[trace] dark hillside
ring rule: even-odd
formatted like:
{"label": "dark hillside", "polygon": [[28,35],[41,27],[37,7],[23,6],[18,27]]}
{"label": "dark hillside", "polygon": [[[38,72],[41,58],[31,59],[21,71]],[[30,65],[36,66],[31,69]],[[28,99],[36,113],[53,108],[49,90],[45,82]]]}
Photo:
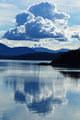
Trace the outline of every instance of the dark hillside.
{"label": "dark hillside", "polygon": [[62,54],[57,58],[54,59],[51,63],[51,65],[56,66],[62,66],[75,67],[80,67],[80,50],[71,50],[73,51],[66,52]]}

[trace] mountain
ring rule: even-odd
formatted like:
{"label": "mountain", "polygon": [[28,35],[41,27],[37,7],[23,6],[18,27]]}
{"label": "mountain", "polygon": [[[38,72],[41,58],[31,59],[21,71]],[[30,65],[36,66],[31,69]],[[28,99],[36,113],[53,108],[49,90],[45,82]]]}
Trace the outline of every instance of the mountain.
{"label": "mountain", "polygon": [[56,66],[70,67],[80,67],[80,50],[78,49],[79,50],[74,50],[67,52],[66,52],[62,54],[58,57],[54,59],[51,63],[51,65]]}
{"label": "mountain", "polygon": [[37,47],[33,49],[36,50],[38,52],[44,52],[53,53],[66,52],[71,50],[69,49],[65,49],[53,50],[41,47]]}
{"label": "mountain", "polygon": [[34,49],[26,47],[17,47],[11,48],[1,43],[0,44],[0,56],[15,56],[25,54],[35,53],[38,52],[34,50]]}
{"label": "mountain", "polygon": [[80,48],[79,49],[80,51]]}
{"label": "mountain", "polygon": [[[50,53],[53,51],[45,48],[35,48],[21,47],[17,47],[11,48],[1,43],[0,44],[0,59],[7,59],[22,60],[52,60],[58,56],[59,56],[60,52],[59,54],[57,53],[58,54],[54,53]],[[44,52],[45,51],[47,52]]]}
{"label": "mountain", "polygon": [[63,52],[67,52],[71,50],[70,49],[66,49],[62,48],[63,49],[56,50],[55,53]]}
{"label": "mountain", "polygon": [[36,50],[38,52],[44,52],[51,53],[55,53],[55,51],[53,50],[41,47],[37,47],[33,49]]}
{"label": "mountain", "polygon": [[[52,60],[56,58],[61,54],[59,53],[49,53],[45,52],[41,52],[39,53],[27,54],[18,56],[8,57],[8,59],[17,60]],[[4,56],[4,58],[5,58],[5,57]]]}
{"label": "mountain", "polygon": [[45,48],[39,47],[35,48],[23,47],[17,47],[11,48],[1,43],[0,44],[0,56],[17,56],[27,54],[40,53],[40,52],[43,53],[41,52],[52,53],[56,53],[65,51],[69,51],[69,49],[61,49],[56,51]]}

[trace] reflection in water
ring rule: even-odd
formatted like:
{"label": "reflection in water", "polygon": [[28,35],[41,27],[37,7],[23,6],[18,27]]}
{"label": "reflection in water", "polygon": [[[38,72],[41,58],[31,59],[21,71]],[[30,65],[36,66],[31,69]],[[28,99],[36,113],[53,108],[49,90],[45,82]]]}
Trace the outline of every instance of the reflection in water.
{"label": "reflection in water", "polygon": [[65,77],[69,77],[77,79],[80,78],[80,72],[78,72],[72,71],[74,72],[68,71],[60,71]]}
{"label": "reflection in water", "polygon": [[[54,112],[54,108],[58,105],[66,104],[67,102],[67,101],[64,95],[64,91],[62,91],[59,89],[59,91],[57,91],[57,87],[56,89],[57,86],[55,86],[56,84],[55,82],[53,85],[51,81],[51,83],[47,83],[43,81],[44,82],[40,81],[40,80],[39,76],[27,76],[27,77],[25,76],[21,78],[22,77],[16,76],[9,76],[5,78],[6,84],[6,85],[11,87],[14,88],[14,98],[17,103],[19,102],[20,103],[25,103],[30,111],[31,111],[41,114],[48,114],[52,112]],[[58,93],[56,93],[59,92],[59,96]],[[28,82],[27,80],[28,78]],[[63,92],[63,94],[61,93]],[[55,88],[55,91],[54,89]]]}
{"label": "reflection in water", "polygon": [[[22,107],[23,106],[25,105],[27,110],[25,110],[28,115],[30,112],[29,120],[33,120],[33,116],[35,114],[39,116],[39,118],[34,118],[35,120],[45,120],[46,118],[44,117],[49,116],[51,116],[56,118],[55,119],[55,120],[59,120],[60,119],[56,117],[55,116],[55,114],[59,114],[60,111],[58,111],[60,108],[64,110],[63,108],[66,108],[63,106],[68,106],[69,102],[69,98],[67,97],[71,92],[75,93],[73,94],[80,93],[80,77],[79,70],[74,71],[69,69],[66,70],[59,68],[59,70],[50,66],[39,66],[34,64],[30,64],[17,62],[3,62],[1,66],[0,64],[0,86],[0,91],[3,90],[2,96],[0,92],[0,98],[5,98],[3,99],[0,99],[0,108],[3,102],[3,106],[5,104],[5,105],[6,109],[0,109],[0,110],[0,115],[1,113],[2,117],[0,117],[0,120],[21,120],[25,120],[26,117],[26,115],[24,115],[23,114],[21,119],[20,112],[25,111],[24,110]],[[5,114],[8,110],[7,111],[8,107],[10,110],[7,114],[7,115]],[[14,113],[15,118],[9,117],[12,116],[13,116],[13,112]],[[16,105],[22,105],[19,110],[19,108],[20,107]],[[64,115],[63,113],[60,113],[60,115]],[[74,96],[72,96],[72,97],[74,101]],[[3,96],[3,93],[5,93],[4,97]],[[20,116],[15,115],[15,114],[19,113],[17,114]],[[4,100],[5,100],[7,102],[5,103]],[[10,105],[9,105],[11,102],[11,108]],[[42,118],[42,116],[44,116],[43,119]],[[8,103],[9,100],[10,103]],[[71,106],[67,107],[70,108],[70,107]],[[25,118],[23,118],[24,116],[25,116]],[[64,120],[65,116],[63,118]],[[12,114],[11,112],[12,109]],[[1,65],[1,61],[0,63]],[[8,99],[8,101],[6,100]],[[14,107],[15,105],[15,109]],[[31,117],[32,115],[32,119]],[[69,120],[71,120],[70,118]],[[77,118],[76,120],[78,120]],[[7,93],[7,96],[6,95]],[[52,120],[53,118],[51,119]],[[7,99],[6,98],[7,97]]]}

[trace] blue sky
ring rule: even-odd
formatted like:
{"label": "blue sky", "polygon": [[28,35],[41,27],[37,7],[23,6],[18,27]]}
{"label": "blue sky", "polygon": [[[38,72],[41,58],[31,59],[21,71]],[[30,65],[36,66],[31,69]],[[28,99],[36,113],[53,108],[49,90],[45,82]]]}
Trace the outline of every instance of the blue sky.
{"label": "blue sky", "polygon": [[[54,3],[56,7],[56,9],[60,12],[64,12],[70,15],[70,18],[68,20],[68,27],[70,28],[68,28],[72,33],[72,31],[77,32],[75,31],[79,32],[80,26],[80,17],[79,13],[80,9],[80,0],[75,1],[71,0],[53,0],[55,1],[51,0],[0,0],[0,35],[3,34],[4,34],[4,32],[12,28],[14,28],[15,24],[15,16],[20,13],[24,12],[28,7],[34,4],[39,3],[44,1],[48,1]],[[64,42],[55,41],[51,42],[51,45],[50,43],[47,45],[48,42],[46,40],[42,46],[46,47],[47,46],[49,48],[54,49],[63,48],[61,47],[68,48],[78,48],[79,46],[79,40],[74,41],[76,40],[75,39],[71,41],[69,41],[64,43]],[[4,41],[0,41],[5,43],[5,44],[9,43],[8,47],[9,46],[15,46],[16,42],[17,44],[17,46],[23,43],[24,46],[24,41],[8,41],[3,40]],[[37,43],[35,43],[36,45],[41,44],[41,42]],[[30,41],[29,42],[25,41],[26,44],[28,45]],[[31,43],[30,44],[31,46]]]}

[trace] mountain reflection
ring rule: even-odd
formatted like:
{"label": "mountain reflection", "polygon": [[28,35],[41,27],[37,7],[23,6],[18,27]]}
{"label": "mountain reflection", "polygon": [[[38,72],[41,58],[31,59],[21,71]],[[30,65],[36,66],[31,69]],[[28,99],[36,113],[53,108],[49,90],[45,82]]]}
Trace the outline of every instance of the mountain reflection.
{"label": "mountain reflection", "polygon": [[74,72],[70,71],[60,71],[60,73],[64,75],[66,77],[68,77],[76,79],[80,78],[80,72],[76,71],[78,72],[72,71]]}
{"label": "mountain reflection", "polygon": [[66,104],[67,102],[65,95],[64,90],[60,89],[62,88],[56,88],[58,87],[56,83],[56,80],[53,84],[52,82],[49,83],[41,81],[39,76],[37,74],[36,76],[32,77],[34,76],[26,76],[22,77],[18,76],[7,76],[5,79],[6,84],[9,88],[9,86],[14,89],[14,99],[16,102],[17,103],[22,103],[26,104],[27,108],[31,111],[32,111],[41,115],[46,115],[50,113],[53,113],[56,106]]}

